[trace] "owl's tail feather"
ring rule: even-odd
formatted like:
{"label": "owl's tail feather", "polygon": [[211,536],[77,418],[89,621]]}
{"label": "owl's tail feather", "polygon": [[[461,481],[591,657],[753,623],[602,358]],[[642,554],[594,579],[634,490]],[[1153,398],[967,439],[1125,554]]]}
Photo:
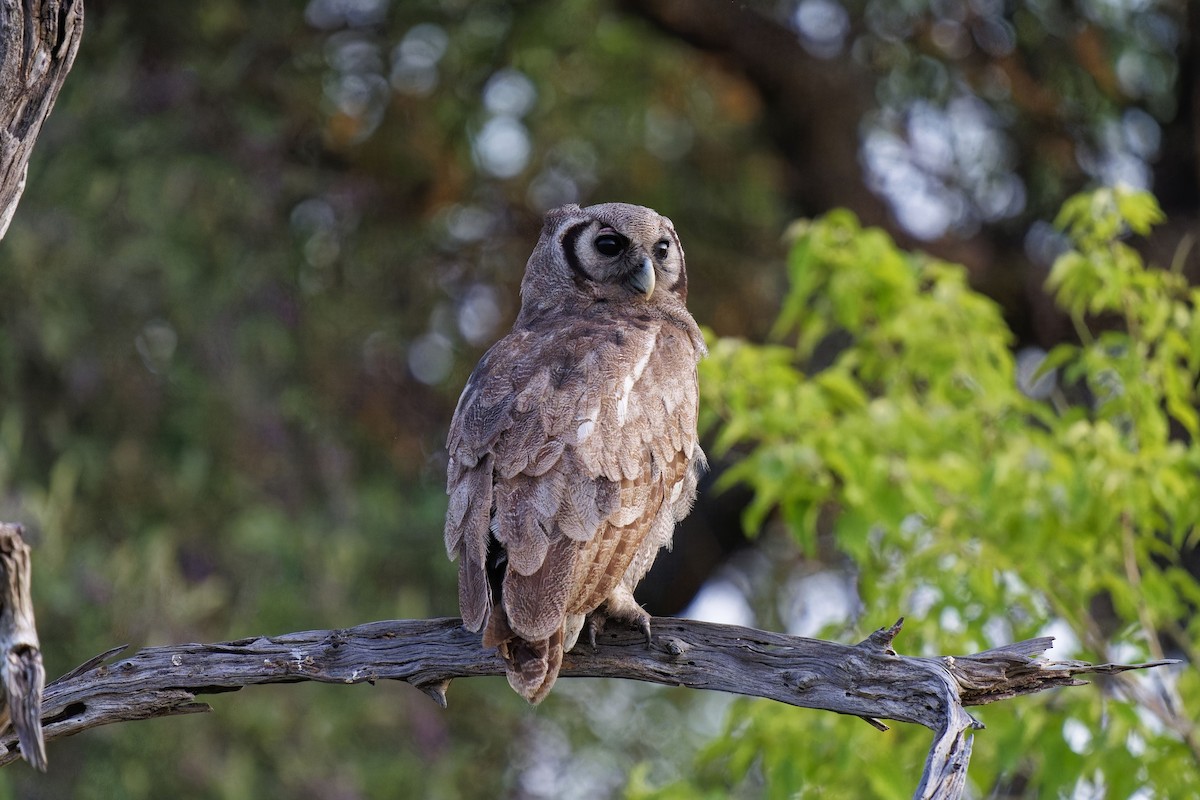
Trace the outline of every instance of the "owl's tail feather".
{"label": "owl's tail feather", "polygon": [[562,664],[564,632],[561,627],[547,638],[539,641],[524,640],[512,631],[501,606],[497,605],[493,608],[483,635],[483,646],[496,647],[505,664],[507,678],[511,687],[533,705],[540,703],[553,687]]}

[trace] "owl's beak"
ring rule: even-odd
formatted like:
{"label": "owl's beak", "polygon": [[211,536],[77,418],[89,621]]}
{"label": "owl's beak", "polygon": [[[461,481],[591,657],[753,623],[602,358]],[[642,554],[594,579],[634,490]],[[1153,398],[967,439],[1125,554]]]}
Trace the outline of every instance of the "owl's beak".
{"label": "owl's beak", "polygon": [[656,280],[654,266],[649,256],[643,258],[640,265],[626,278],[626,283],[629,288],[648,298],[653,292]]}

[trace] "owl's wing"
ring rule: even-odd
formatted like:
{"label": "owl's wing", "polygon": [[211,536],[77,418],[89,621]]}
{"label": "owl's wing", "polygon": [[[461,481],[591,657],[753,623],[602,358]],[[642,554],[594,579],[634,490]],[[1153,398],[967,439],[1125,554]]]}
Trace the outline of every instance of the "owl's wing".
{"label": "owl's wing", "polygon": [[[511,629],[528,641],[549,637],[561,626],[564,614],[592,610],[618,582],[660,510],[699,452],[695,444],[695,350],[687,336],[660,334],[657,327],[620,340],[603,331],[567,337],[518,332],[497,343],[480,362],[465,388],[449,432],[448,492],[451,496],[445,531],[447,553],[460,558],[460,607],[467,628],[478,631],[486,623],[503,579],[505,612]],[[687,380],[657,380],[675,374],[682,363]]]}
{"label": "owl's wing", "polygon": [[495,474],[495,452],[500,439],[513,425],[513,412],[520,383],[517,367],[525,362],[524,346],[529,335],[514,333],[497,342],[484,356],[473,371],[459,399],[448,435],[447,491],[449,500],[444,536],[448,556],[459,559],[459,586],[460,608],[467,629],[478,631],[486,620],[493,601],[487,575]]}

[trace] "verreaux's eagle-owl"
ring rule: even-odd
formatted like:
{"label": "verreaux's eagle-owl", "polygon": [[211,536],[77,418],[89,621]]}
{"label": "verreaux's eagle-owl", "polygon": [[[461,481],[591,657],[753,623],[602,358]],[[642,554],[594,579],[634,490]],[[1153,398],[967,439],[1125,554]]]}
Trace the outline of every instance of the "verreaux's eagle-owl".
{"label": "verreaux's eagle-owl", "polygon": [[511,687],[532,703],[541,702],[554,684],[565,652],[573,648],[587,619],[592,632],[609,617],[635,623],[649,635],[649,616],[634,600],[633,591],[692,504],[704,459],[696,434],[698,394],[696,364],[706,351],[701,332],[686,308],[687,281],[684,254],[671,221],[649,208],[612,203],[581,208],[573,204],[549,212],[521,284],[521,310],[511,332],[486,352],[464,387],[450,428],[445,542],[449,556],[459,560],[459,604],[466,628],[483,632],[483,646],[499,648]]}

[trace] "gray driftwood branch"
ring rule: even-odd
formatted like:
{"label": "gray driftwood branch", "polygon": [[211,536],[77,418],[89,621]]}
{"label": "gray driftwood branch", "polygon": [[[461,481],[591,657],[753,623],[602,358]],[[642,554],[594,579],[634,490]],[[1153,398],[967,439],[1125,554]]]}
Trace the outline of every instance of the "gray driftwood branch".
{"label": "gray driftwood branch", "polygon": [[[970,753],[970,731],[982,726],[964,709],[1054,687],[1081,685],[1078,675],[1115,672],[1167,664],[1109,665],[1046,661],[1038,657],[1051,645],[1050,637],[1031,640],[968,656],[923,658],[898,655],[892,647],[900,622],[852,646],[741,627],[656,617],[650,645],[636,632],[606,632],[594,651],[585,644],[566,656],[561,676],[623,678],[761,697],[804,707],[857,716],[884,730],[883,719],[921,724],[936,734],[916,798],[959,798]],[[48,741],[110,723],[210,710],[197,696],[257,684],[308,681],[349,684],[385,680],[408,681],[445,707],[447,689],[452,679],[503,674],[502,662],[456,619],[379,621],[347,629],[312,631],[218,643],[152,647],[110,664],[124,647],[101,654],[46,687],[43,702],[44,735]],[[0,738],[0,765],[17,759],[12,734]]]}
{"label": "gray driftwood branch", "polygon": [[4,237],[24,189],[29,159],[43,124],[48,117],[77,53],[83,30],[83,0],[6,0],[0,3],[0,240]]}

